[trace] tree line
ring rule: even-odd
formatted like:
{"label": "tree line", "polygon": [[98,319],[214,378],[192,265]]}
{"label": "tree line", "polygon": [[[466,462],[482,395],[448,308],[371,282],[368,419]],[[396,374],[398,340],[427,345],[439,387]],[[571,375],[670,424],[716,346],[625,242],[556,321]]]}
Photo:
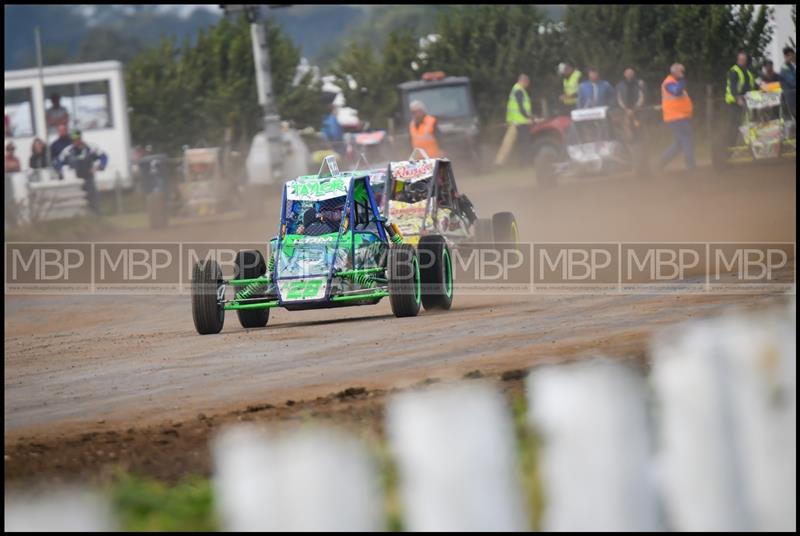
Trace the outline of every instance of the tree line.
{"label": "tree line", "polygon": [[[597,67],[603,77],[615,84],[625,67],[632,66],[651,88],[651,98],[656,104],[657,88],[673,62],[685,63],[689,85],[699,97],[702,87],[709,83],[721,100],[726,74],[739,50],[747,51],[758,65],[772,36],[768,24],[771,8],[764,5],[618,5],[568,6],[562,22],[553,22],[545,11],[533,5],[481,5],[441,11],[432,26],[439,38],[421,49],[419,35],[406,26],[390,30],[376,47],[376,40],[356,33],[331,63],[330,71],[343,91],[348,105],[359,110],[360,117],[375,127],[385,127],[389,118],[397,115],[399,103],[397,83],[418,78],[427,70],[442,70],[451,75],[470,76],[479,116],[484,125],[503,122],[508,93],[518,74],[524,72],[532,78],[531,94],[535,103],[544,97],[554,105],[562,83],[555,70],[560,61],[569,61],[583,70],[588,65]],[[242,19],[224,19],[200,34],[195,43],[164,39],[160,45],[135,55],[126,68],[132,135],[135,143],[150,144],[162,151],[177,152],[182,144],[219,144],[226,134],[243,148],[262,126],[257,96],[249,23]],[[299,49],[274,22],[268,30],[274,93],[280,115],[298,127],[317,127],[328,108],[319,82],[312,82],[310,73],[296,85],[291,84],[301,55]]]}

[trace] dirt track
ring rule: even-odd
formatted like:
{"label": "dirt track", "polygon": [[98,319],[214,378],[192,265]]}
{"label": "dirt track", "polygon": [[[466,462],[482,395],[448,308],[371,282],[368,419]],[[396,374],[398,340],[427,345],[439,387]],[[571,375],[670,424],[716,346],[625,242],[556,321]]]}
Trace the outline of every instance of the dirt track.
{"label": "dirt track", "polygon": [[[354,386],[383,390],[411,385],[427,378],[456,379],[475,369],[489,375],[528,367],[547,359],[570,359],[601,352],[620,357],[643,357],[650,334],[665,325],[718,312],[731,305],[758,306],[778,301],[782,298],[769,292],[757,295],[605,296],[457,296],[451,312],[425,313],[414,319],[394,319],[387,303],[364,307],[302,312],[272,311],[268,328],[244,331],[230,312],[222,335],[199,337],[194,330],[187,296],[63,296],[49,297],[5,296],[5,440],[7,480],[89,462],[78,455],[42,466],[35,444],[51,449],[74,440],[76,453],[85,447],[80,433],[95,431],[109,433],[115,460],[125,459],[122,432],[132,426],[174,426],[168,421],[197,423],[197,414],[215,415],[260,403],[286,408],[286,400],[314,400]],[[517,216],[523,241],[670,241],[795,242],[795,166],[783,166],[738,170],[723,177],[711,177],[708,170],[657,177],[648,181],[621,178],[572,181],[544,194],[534,188],[532,175],[504,173],[491,177],[459,178],[459,188],[471,196],[480,215],[511,209]],[[262,221],[246,224],[243,220],[174,226],[158,234],[146,229],[85,238],[89,240],[263,240],[273,233],[278,202],[274,202]],[[794,262],[781,273],[783,280],[794,280]],[[188,449],[183,440],[172,442],[175,449]]]}

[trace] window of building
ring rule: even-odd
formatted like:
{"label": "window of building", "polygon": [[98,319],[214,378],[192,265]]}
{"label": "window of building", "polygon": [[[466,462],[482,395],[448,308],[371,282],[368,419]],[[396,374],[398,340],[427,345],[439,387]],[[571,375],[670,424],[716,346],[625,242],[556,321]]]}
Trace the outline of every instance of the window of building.
{"label": "window of building", "polygon": [[31,88],[5,89],[5,136],[13,138],[26,137],[33,136],[35,132],[33,115],[32,98],[32,93]]}
{"label": "window of building", "polygon": [[45,108],[49,134],[54,132],[59,124],[66,123],[70,129],[90,130],[114,127],[111,109],[109,81],[98,81],[46,86],[45,90],[46,100]]}

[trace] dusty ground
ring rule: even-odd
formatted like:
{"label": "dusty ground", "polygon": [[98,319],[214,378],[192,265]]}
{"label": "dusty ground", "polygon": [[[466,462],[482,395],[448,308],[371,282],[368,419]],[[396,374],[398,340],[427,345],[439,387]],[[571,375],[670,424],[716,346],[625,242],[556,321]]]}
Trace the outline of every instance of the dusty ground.
{"label": "dusty ground", "polygon": [[[272,310],[268,328],[244,331],[231,313],[221,335],[200,337],[194,331],[187,296],[5,296],[5,482],[34,476],[92,474],[111,462],[168,479],[207,468],[206,437],[221,423],[237,420],[330,417],[378,423],[386,393],[433,378],[449,381],[479,369],[480,375],[494,377],[553,359],[574,359],[596,353],[646,361],[648,336],[661,327],[691,318],[716,314],[729,306],[758,307],[782,300],[780,295],[767,291],[753,295],[673,295],[549,296],[533,294],[510,296],[457,296],[451,312],[425,313],[413,319],[394,319],[387,302],[365,307],[299,312]],[[567,181],[554,191],[538,192],[532,175],[517,172],[459,179],[459,188],[470,195],[480,216],[507,209],[516,213],[523,241],[672,241],[795,242],[795,165],[741,169],[717,178],[707,169],[649,179],[611,178]],[[178,222],[165,231],[129,230],[82,238],[119,241],[264,240],[275,232],[277,202],[272,202],[263,220],[251,222],[229,217],[213,222]],[[794,281],[794,262],[780,273],[782,280]],[[519,388],[519,374],[510,373],[505,385]]]}

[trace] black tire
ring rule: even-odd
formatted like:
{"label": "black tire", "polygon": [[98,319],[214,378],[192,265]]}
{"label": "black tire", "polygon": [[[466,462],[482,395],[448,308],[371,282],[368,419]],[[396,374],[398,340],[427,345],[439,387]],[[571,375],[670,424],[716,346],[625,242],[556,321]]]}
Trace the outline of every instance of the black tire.
{"label": "black tire", "polygon": [[411,244],[398,244],[389,249],[388,268],[389,275],[388,282],[392,311],[396,317],[411,317],[418,315],[421,304],[421,289],[418,258],[416,250]]}
{"label": "black tire", "polygon": [[495,243],[515,244],[519,243],[518,227],[514,215],[509,212],[500,212],[492,216],[492,224],[494,235],[494,239]]}
{"label": "black tire", "polygon": [[222,329],[224,322],[224,307],[217,302],[217,291],[222,282],[222,271],[215,260],[194,263],[192,279],[192,312],[194,324],[198,333],[202,335],[219,333]]}
{"label": "black tire", "polygon": [[480,218],[475,221],[475,226],[474,241],[478,243],[492,243],[494,240],[494,235],[493,231],[492,220],[484,218]]}
{"label": "black tire", "polygon": [[542,189],[551,189],[555,187],[557,183],[557,177],[555,165],[558,161],[559,157],[559,150],[554,144],[547,142],[543,143],[535,144],[533,149],[534,155],[534,167],[538,186]]}
{"label": "black tire", "polygon": [[149,223],[151,229],[161,229],[166,227],[168,223],[167,200],[166,192],[161,191],[154,191],[147,195],[147,208]]}
{"label": "black tire", "polygon": [[[263,255],[257,250],[243,250],[238,252],[235,263],[234,279],[251,279],[259,277],[266,273],[266,264]],[[241,326],[245,328],[256,328],[266,326],[269,318],[269,309],[240,309],[236,311]],[[236,294],[245,288],[245,286],[234,286]],[[251,303],[260,303],[255,301]]]}
{"label": "black tire", "polygon": [[440,235],[429,235],[421,237],[417,247],[420,266],[420,277],[422,285],[422,292],[421,301],[425,310],[438,309],[449,310],[452,304],[453,292],[452,258],[446,242]]}

